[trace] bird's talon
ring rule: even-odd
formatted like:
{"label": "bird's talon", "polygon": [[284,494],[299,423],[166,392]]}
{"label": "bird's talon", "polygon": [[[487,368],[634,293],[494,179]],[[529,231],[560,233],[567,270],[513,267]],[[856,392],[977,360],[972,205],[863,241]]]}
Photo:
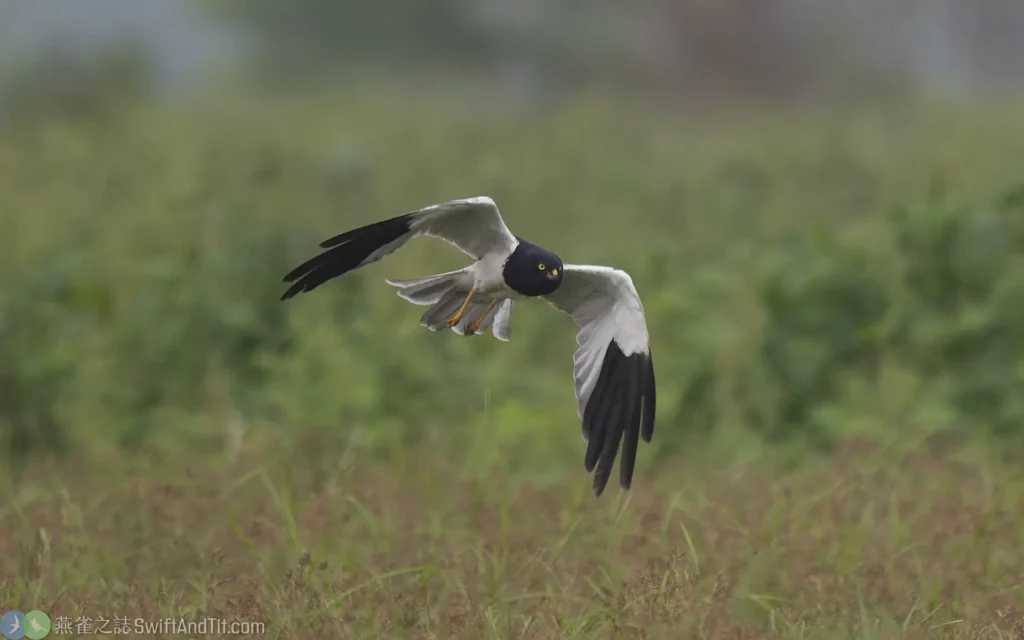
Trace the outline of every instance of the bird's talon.
{"label": "bird's talon", "polygon": [[460,308],[452,317],[447,320],[447,324],[448,328],[452,328],[459,323],[465,314],[470,302],[476,293],[475,287],[471,288],[465,300]]}
{"label": "bird's talon", "polygon": [[492,300],[477,319],[466,328],[467,335],[473,335],[478,331],[484,320],[496,304],[496,300]]}

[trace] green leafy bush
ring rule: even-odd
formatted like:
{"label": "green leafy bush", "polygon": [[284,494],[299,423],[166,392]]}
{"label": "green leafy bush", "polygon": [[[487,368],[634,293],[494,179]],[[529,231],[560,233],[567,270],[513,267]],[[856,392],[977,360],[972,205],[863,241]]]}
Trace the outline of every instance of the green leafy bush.
{"label": "green leafy bush", "polygon": [[[1000,434],[1016,433],[1024,422],[1019,395],[1024,338],[1019,321],[1024,295],[1021,250],[1024,246],[1024,213],[1020,188],[1013,188],[993,201],[968,208],[931,200],[918,206],[897,206],[872,218],[824,228],[758,251],[747,267],[762,319],[740,366],[730,370],[728,380],[709,363],[690,382],[683,395],[688,412],[710,416],[722,401],[713,391],[724,384],[734,391],[729,401],[743,408],[744,424],[771,439],[802,438],[825,445],[835,436],[825,410],[843,402],[843,389],[854,379],[879,385],[883,365],[896,366],[941,391],[941,400],[959,425],[992,430]],[[708,363],[720,354],[712,351]]]}

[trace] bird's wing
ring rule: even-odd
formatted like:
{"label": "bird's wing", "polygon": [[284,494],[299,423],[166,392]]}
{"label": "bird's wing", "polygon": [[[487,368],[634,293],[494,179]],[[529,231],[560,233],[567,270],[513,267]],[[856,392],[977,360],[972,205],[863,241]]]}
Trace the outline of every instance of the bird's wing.
{"label": "bird's wing", "polygon": [[627,490],[631,485],[639,436],[649,443],[653,435],[655,412],[655,379],[644,310],[630,276],[622,270],[599,266],[564,265],[562,282],[555,292],[543,298],[572,317],[579,329],[577,337],[578,348],[574,357],[575,391],[584,440],[588,443],[585,464],[588,472],[598,466],[594,479],[594,490],[598,496],[604,491],[621,442],[620,485]]}
{"label": "bird's wing", "polygon": [[447,241],[477,260],[488,254],[496,252],[510,253],[519,242],[506,226],[494,201],[490,197],[483,196],[444,202],[340,234],[320,243],[325,251],[295,268],[283,278],[285,283],[292,283],[281,299],[289,299],[298,293],[311,291],[325,282],[355,269],[375,262],[397,250],[412,238],[421,235],[436,237]]}

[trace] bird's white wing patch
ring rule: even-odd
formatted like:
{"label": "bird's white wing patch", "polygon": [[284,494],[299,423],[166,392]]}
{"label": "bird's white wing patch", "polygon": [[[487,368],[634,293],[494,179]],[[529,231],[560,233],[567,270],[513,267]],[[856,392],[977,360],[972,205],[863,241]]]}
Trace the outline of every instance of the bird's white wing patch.
{"label": "bird's white wing patch", "polygon": [[638,294],[629,275],[625,272],[611,267],[565,264],[563,270],[563,280],[557,291],[544,298],[549,302],[572,317],[579,329],[577,337],[578,349],[574,357],[574,375],[579,418],[583,417],[584,411],[598,377],[609,344],[614,340],[625,356],[641,353],[647,354],[649,338],[644,310]]}
{"label": "bird's white wing patch", "polygon": [[507,255],[513,251],[518,242],[506,226],[494,201],[485,195],[471,198],[453,200],[433,205],[412,213],[413,221],[410,226],[412,234],[433,236],[447,241],[477,260],[488,254],[498,253]]}

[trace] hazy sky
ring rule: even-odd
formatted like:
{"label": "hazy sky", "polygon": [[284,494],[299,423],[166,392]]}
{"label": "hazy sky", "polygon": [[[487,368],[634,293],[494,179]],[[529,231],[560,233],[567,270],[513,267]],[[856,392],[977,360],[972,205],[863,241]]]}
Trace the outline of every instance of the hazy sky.
{"label": "hazy sky", "polygon": [[18,52],[58,39],[88,46],[111,44],[130,34],[142,38],[153,47],[162,79],[174,81],[187,77],[193,72],[226,63],[234,50],[235,39],[229,34],[196,17],[187,6],[197,0],[0,0],[0,59],[8,59]]}

